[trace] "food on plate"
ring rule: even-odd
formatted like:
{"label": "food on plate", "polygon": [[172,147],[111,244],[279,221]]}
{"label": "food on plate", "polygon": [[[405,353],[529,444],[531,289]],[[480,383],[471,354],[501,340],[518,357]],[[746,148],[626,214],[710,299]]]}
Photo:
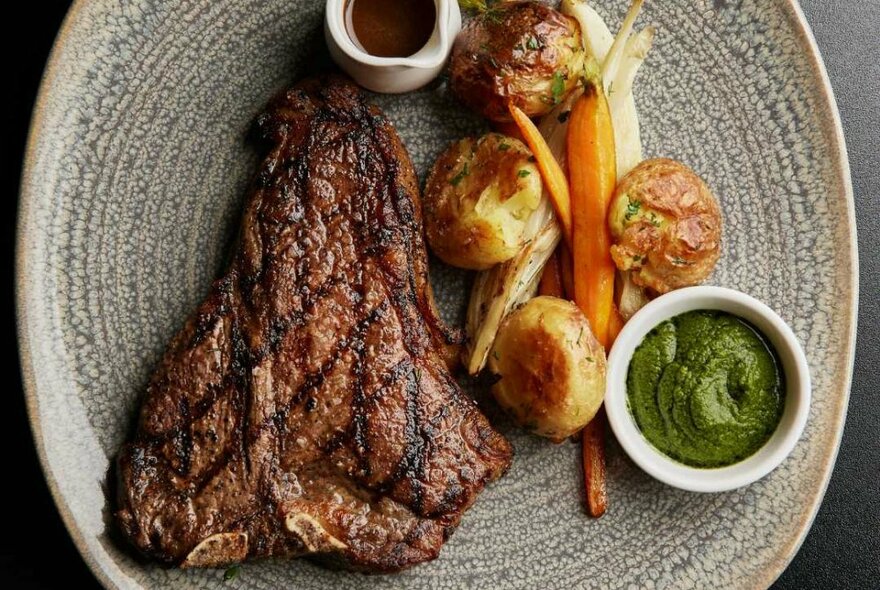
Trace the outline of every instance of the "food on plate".
{"label": "food on plate", "polygon": [[615,291],[616,303],[620,316],[624,321],[628,321],[637,312],[650,301],[644,289],[635,284],[633,281],[631,272],[622,272],[618,271],[615,284]]}
{"label": "food on plate", "polygon": [[542,272],[538,289],[538,294],[544,296],[549,296],[561,298],[565,298],[565,291],[562,267],[559,256],[557,252],[549,259]]}
{"label": "food on plate", "polygon": [[[500,323],[506,315],[537,293],[537,284],[544,266],[563,235],[570,236],[560,226],[568,216],[562,213],[561,217],[553,214],[554,205],[564,211],[567,189],[565,151],[567,124],[572,105],[580,94],[577,88],[542,118],[538,127],[544,142],[539,141],[531,134],[537,161],[544,165],[544,183],[551,188],[546,191],[538,211],[531,218],[527,234],[533,237],[518,255],[509,261],[481,273],[475,281],[468,307],[466,331],[469,337],[462,359],[471,375],[476,374],[483,369]],[[509,134],[522,134],[521,128],[531,132],[532,122],[526,117],[519,117],[520,126],[512,122],[494,122],[495,127],[503,129]],[[563,283],[571,284],[571,264],[564,264],[562,270]],[[518,107],[512,105],[508,109],[516,114]],[[550,190],[555,190],[556,194],[551,199]],[[549,149],[552,159],[545,156]]]}
{"label": "food on plate", "polygon": [[611,239],[606,221],[617,178],[613,128],[606,98],[600,86],[590,83],[575,104],[570,116],[567,140],[567,152],[573,216],[572,252],[574,271],[574,300],[584,312],[598,341],[609,351],[612,343],[609,328],[615,310],[614,301],[615,267],[610,254]]}
{"label": "food on plate", "polygon": [[599,72],[604,90],[607,96],[613,122],[618,178],[623,176],[643,160],[638,115],[633,95],[633,86],[637,73],[644,62],[652,45],[655,32],[653,26],[634,33],[634,25],[643,5],[643,0],[633,0],[618,34],[614,36],[594,8],[584,0],[563,0],[560,7],[562,12],[575,18],[580,24],[588,62],[593,59],[600,64]]}
{"label": "food on plate", "polygon": [[[561,11],[576,18],[580,24],[588,58],[594,58],[601,64],[600,73],[607,98],[613,126],[618,181],[643,160],[638,116],[633,95],[633,86],[637,73],[644,62],[652,45],[655,34],[654,28],[649,26],[638,32],[634,32],[634,26],[643,4],[642,0],[633,1],[616,36],[613,35],[595,9],[584,0],[563,0],[560,7]],[[620,316],[612,316],[615,325],[628,319],[649,301],[645,290],[634,283],[630,272],[617,272],[615,297]]]}
{"label": "food on plate", "polygon": [[556,253],[559,259],[563,289],[563,291],[569,299],[573,299],[572,295],[574,291],[573,265],[570,250],[562,244],[557,249]]}
{"label": "food on plate", "polygon": [[580,431],[595,415],[604,398],[606,361],[604,351],[591,332],[587,319],[573,303],[554,297],[541,296],[532,299],[507,317],[498,332],[489,360],[489,369],[501,378],[491,388],[497,402],[522,425],[536,434],[560,441]]}
{"label": "food on plate", "polygon": [[393,572],[434,558],[484,486],[502,475],[511,463],[512,449],[455,382],[447,367],[447,346],[457,341],[433,308],[421,227],[417,180],[409,158],[390,122],[350,82],[334,77],[312,78],[279,95],[257,122],[268,147],[243,216],[240,238],[229,267],[169,346],[147,388],[135,433],[119,454],[118,522],[128,539],[144,554],[173,565],[216,567],[252,558],[317,556],[364,572]]}
{"label": "food on plate", "polygon": [[671,290],[698,284],[710,275],[720,255],[722,221],[718,202],[702,179],[684,164],[668,159],[652,159],[641,163],[620,182],[613,200],[608,220],[614,241],[610,254],[621,271],[630,271],[635,284],[662,294]]}
{"label": "food on plate", "polygon": [[624,326],[626,321],[621,315],[614,304],[612,304],[612,312],[609,319],[608,334],[609,332],[609,341],[613,345]]}
{"label": "food on plate", "polygon": [[650,332],[636,350],[630,362],[627,379],[628,405],[641,432],[654,447],[679,462],[696,467],[713,468],[731,465],[751,456],[766,443],[780,422],[784,404],[783,374],[771,345],[756,329],[736,316],[716,311],[691,311],[663,322]]}
{"label": "food on plate", "polygon": [[565,174],[539,130],[523,111],[511,103],[509,107],[510,113],[526,142],[535,154],[537,164],[546,185],[555,210],[557,219],[562,227],[563,238],[569,242],[571,238],[571,203],[569,187]]}
{"label": "food on plate", "polygon": [[584,52],[579,25],[575,19],[537,2],[494,2],[467,23],[456,39],[450,63],[450,87],[455,96],[472,110],[495,122],[509,120],[508,104],[513,104],[532,117],[544,115],[563,100],[577,86],[584,67]]}
{"label": "food on plate", "polygon": [[437,160],[428,178],[423,198],[427,239],[434,253],[446,263],[463,268],[481,270],[509,260],[521,250],[525,243],[528,220],[540,203],[542,191],[541,177],[528,148],[519,140],[494,133],[477,138],[465,138],[451,145]]}
{"label": "food on plate", "polygon": [[[573,16],[580,23],[588,58],[593,57],[602,64],[601,73],[613,124],[618,179],[623,177],[642,161],[642,150],[638,117],[633,94],[633,84],[637,73],[644,62],[652,45],[655,31],[651,26],[637,32],[632,31],[643,4],[642,0],[634,0],[616,37],[611,32],[594,8],[584,0],[563,0],[560,8],[563,13]],[[617,272],[615,298],[620,316],[613,316],[614,320],[626,321],[649,301],[645,290],[634,283],[630,272]]]}
{"label": "food on plate", "polygon": [[[509,124],[533,146],[545,185],[558,192],[553,198],[549,197],[550,190],[545,191],[538,208],[529,221],[525,232],[528,239],[524,248],[511,260],[481,273],[475,280],[468,306],[466,329],[469,337],[463,353],[463,361],[469,373],[475,375],[484,368],[498,329],[502,320],[519,305],[527,301],[536,294],[544,265],[552,256],[564,232],[553,210],[555,206],[564,208],[567,201],[567,180],[559,164],[561,155],[553,149],[563,150],[564,142],[555,142],[553,147],[546,143],[542,137],[535,135],[533,123],[524,114]],[[570,96],[545,117],[561,118]],[[512,104],[510,110],[515,114],[521,112]],[[563,268],[563,278],[569,271]]]}
{"label": "food on plate", "polygon": [[[566,139],[566,150],[572,199],[572,232],[573,296],[575,302],[588,318],[593,333],[604,350],[609,351],[621,325],[614,303],[615,268],[609,254],[610,238],[606,220],[607,212],[617,179],[616,156],[612,120],[605,93],[599,80],[594,78],[586,82],[583,94],[575,101],[570,114]],[[582,432],[582,458],[588,513],[595,518],[602,516],[607,508],[604,443],[604,422],[599,418],[590,423]]]}
{"label": "food on plate", "polygon": [[[626,274],[621,274],[622,283],[630,287],[623,298],[615,298],[616,267],[610,255],[611,237],[606,223],[616,181],[642,159],[637,112],[632,94],[633,81],[653,42],[654,30],[650,27],[634,34],[633,25],[643,2],[634,1],[615,39],[596,12],[579,0],[565,0],[561,10],[577,19],[583,32],[584,68],[567,96],[557,98],[536,125],[529,118],[535,115],[512,99],[505,104],[517,127],[513,128],[496,113],[475,109],[494,120],[495,128],[519,134],[534,153],[546,187],[541,209],[552,209],[556,215],[533,215],[534,235],[565,240],[554,256],[546,248],[554,242],[545,239],[541,248],[531,242],[511,261],[483,272],[476,278],[469,305],[467,319],[468,342],[463,359],[471,375],[482,370],[499,338],[501,322],[537,293],[539,279],[541,295],[571,295],[586,313],[602,345],[608,350],[626,321],[616,308],[616,302],[624,303],[630,316],[646,302],[645,292]],[[583,459],[589,514],[599,516],[605,512],[604,425],[596,420],[583,430]],[[493,81],[483,72],[475,71],[468,80],[485,86]],[[548,260],[558,261],[559,268],[543,268]],[[491,14],[491,4],[483,14]],[[473,40],[463,39],[463,47]]]}
{"label": "food on plate", "polygon": [[597,414],[584,428],[582,432],[582,460],[586,497],[586,504],[589,515],[595,518],[603,516],[607,509],[607,479],[605,453],[606,419],[604,409],[600,409]]}
{"label": "food on plate", "polygon": [[[275,98],[257,124],[268,150],[247,203],[232,263],[166,351],[147,388],[135,433],[119,454],[118,525],[144,555],[181,567],[218,567],[256,558],[310,556],[364,572],[394,572],[435,558],[483,488],[506,472],[513,449],[459,387],[450,372],[459,355],[472,376],[489,366],[497,403],[527,430],[557,442],[580,433],[588,513],[597,518],[606,512],[605,420],[606,357],[625,322],[654,295],[701,282],[711,273],[720,255],[720,206],[699,175],[669,158],[644,161],[632,85],[655,39],[655,29],[634,30],[644,0],[634,0],[616,37],[585,0],[563,0],[559,12],[540,2],[467,0],[480,8],[455,41],[448,74],[452,95],[504,132],[460,139],[437,158],[420,199],[414,168],[392,125],[353,83],[334,76],[311,78]],[[686,465],[710,468],[735,464],[764,445],[782,418],[784,379],[774,352],[762,335],[741,319],[721,312],[697,311],[660,323],[637,347],[627,371],[627,399],[637,425],[651,445]],[[409,56],[425,43],[437,14],[433,4],[387,19],[388,2],[350,0],[346,6],[347,29],[354,43],[375,56]],[[467,339],[443,323],[434,307],[423,235],[441,261],[478,272],[467,311]],[[406,39],[375,36],[379,25],[408,27]]]}
{"label": "food on plate", "polygon": [[462,353],[462,360],[469,374],[476,375],[484,368],[502,320],[518,306],[528,301],[536,294],[544,265],[552,256],[562,236],[558,224],[552,221],[554,215],[548,199],[544,198],[538,210],[532,215],[525,235],[531,236],[522,250],[512,259],[479,274],[475,279],[468,306],[466,321],[468,338]]}

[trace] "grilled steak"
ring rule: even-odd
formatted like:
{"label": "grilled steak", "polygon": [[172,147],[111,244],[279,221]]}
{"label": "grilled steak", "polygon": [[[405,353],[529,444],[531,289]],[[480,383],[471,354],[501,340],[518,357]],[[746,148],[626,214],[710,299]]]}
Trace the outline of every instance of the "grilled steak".
{"label": "grilled steak", "polygon": [[127,537],[146,555],[179,566],[218,566],[264,556],[321,556],[349,568],[380,572],[394,571],[437,557],[440,548],[485,484],[499,477],[509,466],[513,450],[454,381],[444,360],[456,335],[438,319],[429,285],[416,178],[408,156],[389,121],[350,83],[334,76],[307,80],[273,100],[257,126],[271,149],[259,170],[244,215],[236,252],[228,270],[168,348],[149,385],[133,439],[120,451],[118,520]]}

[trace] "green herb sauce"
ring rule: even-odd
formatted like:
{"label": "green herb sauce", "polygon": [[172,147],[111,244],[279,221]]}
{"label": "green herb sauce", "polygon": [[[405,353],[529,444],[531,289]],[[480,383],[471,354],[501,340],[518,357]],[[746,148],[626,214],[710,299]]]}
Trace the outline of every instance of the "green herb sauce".
{"label": "green herb sauce", "polygon": [[765,444],[779,424],[784,404],[784,378],[774,351],[764,337],[745,321],[727,313],[711,311],[692,311],[665,321],[650,332],[636,350],[630,363],[627,381],[628,406],[638,426],[647,440],[660,451],[679,462],[695,467],[714,468],[734,464],[753,454]]}

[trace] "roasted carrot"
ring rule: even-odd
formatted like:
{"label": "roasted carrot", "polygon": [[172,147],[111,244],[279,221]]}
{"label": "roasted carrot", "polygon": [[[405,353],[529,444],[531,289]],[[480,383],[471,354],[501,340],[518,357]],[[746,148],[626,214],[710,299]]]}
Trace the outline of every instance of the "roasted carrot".
{"label": "roasted carrot", "polygon": [[590,516],[598,518],[605,513],[607,506],[605,448],[604,442],[606,417],[603,407],[588,425],[582,430],[583,458],[583,467],[584,471],[587,506]]}
{"label": "roasted carrot", "polygon": [[613,344],[623,327],[625,322],[618,309],[616,304],[612,304],[612,310],[609,322],[609,346],[613,345]]}
{"label": "roasted carrot", "polygon": [[567,138],[567,154],[571,195],[572,219],[572,248],[574,275],[574,302],[584,311],[599,342],[608,350],[610,346],[609,327],[613,306],[615,267],[610,255],[611,239],[607,221],[608,208],[616,185],[616,162],[614,136],[610,112],[605,94],[596,85],[588,85],[584,93],[576,102],[571,113]]}
{"label": "roasted carrot", "polygon": [[509,111],[536,160],[537,165],[550,195],[559,221],[563,231],[563,236],[566,242],[570,242],[572,235],[572,219],[571,200],[568,182],[563,171],[543,137],[537,128],[524,112],[511,103],[509,107]]}
{"label": "roasted carrot", "polygon": [[563,289],[567,299],[574,300],[573,271],[573,263],[570,249],[563,243],[557,247],[556,255],[559,257]]}
{"label": "roasted carrot", "polygon": [[559,255],[559,250],[557,249],[548,261],[543,270],[539,285],[539,294],[543,296],[549,296],[563,298],[564,293]]}
{"label": "roasted carrot", "polygon": [[[608,351],[612,340],[612,327],[615,267],[610,255],[611,238],[607,222],[608,209],[616,184],[616,161],[613,129],[609,107],[599,84],[589,84],[572,109],[567,136],[567,153],[573,217],[572,222],[572,248],[574,301],[586,315],[597,339]],[[603,515],[607,506],[604,439],[605,425],[604,410],[600,412],[582,431],[582,453],[588,511],[593,518]]]}

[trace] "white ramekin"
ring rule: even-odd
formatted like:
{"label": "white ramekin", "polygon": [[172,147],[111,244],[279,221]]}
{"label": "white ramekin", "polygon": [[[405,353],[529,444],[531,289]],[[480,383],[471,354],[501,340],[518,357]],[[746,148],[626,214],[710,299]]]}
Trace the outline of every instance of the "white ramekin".
{"label": "white ramekin", "polygon": [[[609,422],[619,443],[636,464],[653,477],[671,486],[694,492],[722,492],[745,486],[762,478],[779,465],[790,453],[801,435],[807,420],[811,396],[810,374],[804,352],[789,326],[769,307],[748,295],[727,288],[700,286],[675,291],[652,301],[629,320],[613,345],[608,361],[608,379],[605,402]],[[652,446],[640,432],[628,407],[626,385],[629,364],[635,350],[649,332],[660,323],[675,316],[694,310],[717,310],[727,312],[748,321],[762,333],[776,350],[784,373],[786,398],[782,418],[774,434],[758,452],[738,463],[723,468],[705,469],[691,467],[673,460]]]}
{"label": "white ramekin", "polygon": [[457,0],[435,0],[436,20],[433,33],[426,45],[417,53],[409,57],[391,58],[370,55],[357,46],[351,39],[345,25],[345,14],[346,0],[327,0],[325,15],[325,38],[331,55],[335,62],[361,86],[373,91],[383,93],[402,93],[417,89],[427,84],[440,74],[451,52],[455,38],[461,27],[461,13]]}

